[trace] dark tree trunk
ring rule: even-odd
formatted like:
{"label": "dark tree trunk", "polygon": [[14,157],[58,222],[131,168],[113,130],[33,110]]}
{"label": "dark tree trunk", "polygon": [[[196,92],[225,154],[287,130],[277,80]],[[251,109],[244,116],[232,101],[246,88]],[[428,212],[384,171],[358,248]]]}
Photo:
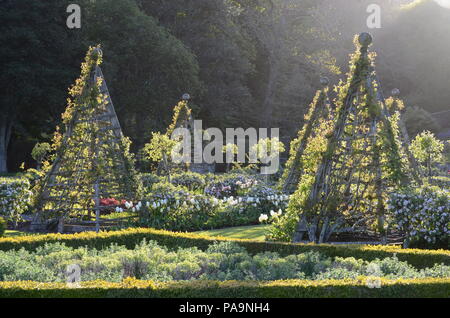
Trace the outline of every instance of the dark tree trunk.
{"label": "dark tree trunk", "polygon": [[12,120],[10,120],[4,115],[3,114],[1,118],[0,116],[0,173],[4,173],[8,172],[7,165],[7,152],[9,143],[11,138],[12,128]]}

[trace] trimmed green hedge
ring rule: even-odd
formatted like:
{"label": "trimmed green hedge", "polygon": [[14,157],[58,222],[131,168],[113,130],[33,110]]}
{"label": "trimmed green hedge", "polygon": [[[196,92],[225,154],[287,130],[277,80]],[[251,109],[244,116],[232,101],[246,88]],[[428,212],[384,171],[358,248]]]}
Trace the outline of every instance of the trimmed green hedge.
{"label": "trimmed green hedge", "polygon": [[87,282],[81,283],[79,288],[71,288],[63,283],[11,282],[0,282],[0,298],[106,298],[110,297],[151,298],[177,298],[181,297],[192,298],[316,298],[320,297],[325,298],[329,297],[342,298],[368,298],[372,297],[381,298],[403,298],[418,297],[449,298],[450,279],[425,279],[391,280],[381,279],[381,288],[367,288],[367,277],[362,277],[356,280],[330,280],[322,281],[292,280],[268,282],[232,281],[223,282],[211,281],[179,282],[157,283],[150,281],[141,281],[129,278],[120,283],[112,283],[101,281]]}
{"label": "trimmed green hedge", "polygon": [[298,254],[309,251],[316,251],[330,257],[352,257],[369,261],[382,258],[392,257],[395,253],[399,260],[404,261],[419,269],[441,264],[450,265],[450,250],[433,250],[405,249],[395,246],[338,245],[297,244],[230,239],[218,237],[209,237],[195,234],[183,233],[177,233],[161,230],[138,228],[133,228],[120,231],[94,233],[90,232],[69,235],[65,234],[52,234],[5,238],[0,238],[0,250],[20,249],[33,250],[46,243],[62,242],[71,247],[86,246],[99,249],[106,247],[113,243],[126,246],[131,249],[144,239],[156,241],[160,244],[172,248],[179,248],[197,247],[202,250],[206,250],[210,244],[220,241],[233,241],[246,248],[251,255],[267,251],[276,252],[283,256]]}

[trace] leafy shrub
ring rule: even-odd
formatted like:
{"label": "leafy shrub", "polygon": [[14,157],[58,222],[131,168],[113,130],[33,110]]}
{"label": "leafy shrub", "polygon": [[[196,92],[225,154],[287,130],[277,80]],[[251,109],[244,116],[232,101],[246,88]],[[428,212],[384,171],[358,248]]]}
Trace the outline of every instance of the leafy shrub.
{"label": "leafy shrub", "polygon": [[163,229],[179,231],[189,231],[236,226],[258,224],[258,219],[262,213],[273,214],[285,208],[289,197],[253,179],[248,179],[244,176],[231,176],[220,177],[229,181],[233,180],[235,189],[229,193],[239,193],[240,197],[224,196],[225,192],[221,191],[220,195],[211,195],[201,190],[206,182],[214,178],[212,184],[216,184],[217,179],[209,175],[205,177],[194,173],[184,173],[174,176],[171,183],[163,181],[153,184],[151,190],[143,201],[146,218],[140,221],[139,225]]}
{"label": "leafy shrub", "polygon": [[168,229],[176,231],[191,231],[204,229],[209,221],[218,213],[220,202],[217,198],[192,193],[170,185],[161,186],[155,185],[158,191],[154,193],[152,197],[146,199],[143,207],[145,219],[141,220],[141,225],[162,229]]}
{"label": "leafy shrub", "polygon": [[233,196],[235,197],[245,193],[245,190],[250,188],[260,182],[255,177],[241,174],[228,173],[221,176],[216,176],[216,178],[209,183],[205,189],[205,194],[217,197],[218,198],[223,198]]}
{"label": "leafy shrub", "polygon": [[7,251],[24,249],[30,251],[34,251],[50,243],[63,243],[73,248],[84,247],[103,249],[113,244],[123,245],[130,249],[143,240],[153,240],[171,249],[196,247],[202,250],[206,250],[215,242],[233,242],[244,248],[253,255],[263,252],[276,252],[284,256],[312,251],[318,252],[329,257],[354,257],[369,261],[396,256],[399,260],[407,262],[417,268],[431,267],[441,263],[450,267],[450,250],[433,250],[403,249],[397,246],[373,246],[359,245],[295,244],[229,239],[217,237],[212,238],[190,233],[176,233],[167,231],[144,228],[131,228],[126,230],[96,233],[92,232],[87,232],[75,234],[50,234],[9,238],[0,238],[0,250]]}
{"label": "leafy shrub", "polygon": [[156,184],[162,181],[162,178],[154,174],[150,173],[142,173],[140,176],[143,186],[146,191],[146,192],[150,192],[152,189],[154,184]]}
{"label": "leafy shrub", "polygon": [[[373,276],[392,279],[407,278],[425,278],[429,275],[441,278],[450,278],[450,266],[441,265],[438,270],[429,268],[421,271],[394,257],[381,260],[367,261],[340,259],[336,262],[331,258],[312,251],[300,254],[283,257],[275,252],[267,252],[251,255],[246,250],[234,243],[215,243],[205,251],[194,248],[182,248],[172,251],[153,242],[143,241],[131,249],[114,244],[100,250],[81,247],[74,249],[59,243],[46,245],[33,252],[23,250],[0,252],[0,279],[4,281],[19,281],[28,280],[44,282],[64,282],[66,267],[71,264],[78,264],[81,269],[81,280],[102,279],[116,281],[129,277],[157,281],[188,280],[247,280],[266,281],[286,279],[324,279],[321,275],[331,269],[339,268],[344,263],[358,262],[362,265],[351,269],[360,276],[369,273]],[[377,271],[369,271],[370,268],[377,268]]]}
{"label": "leafy shrub", "polygon": [[291,194],[286,212],[279,218],[275,219],[272,225],[267,236],[267,240],[274,241],[291,242],[297,227],[300,217],[303,212],[303,208],[305,201],[308,197],[311,188],[314,181],[314,177],[308,176],[303,176],[298,188],[292,196]]}
{"label": "leafy shrub", "polygon": [[48,143],[45,142],[41,143],[36,143],[36,144],[32,150],[31,156],[37,162],[38,168],[39,169],[44,159],[51,151],[51,145]]}
{"label": "leafy shrub", "polygon": [[152,188],[151,192],[147,193],[147,196],[153,198],[166,198],[170,197],[175,196],[178,194],[186,194],[190,192],[186,189],[182,187],[176,186],[166,181],[160,181],[162,182],[155,183],[152,187]]}
{"label": "leafy shrub", "polygon": [[173,175],[171,179],[171,183],[177,186],[182,186],[192,191],[201,190],[202,192],[205,187],[206,183],[205,178],[204,176],[198,173],[188,172],[184,172],[186,173],[182,173]]}
{"label": "leafy shrub", "polygon": [[442,162],[443,158],[444,142],[438,140],[432,132],[428,131],[424,131],[417,135],[412,141],[410,146],[410,150],[413,155],[422,166],[422,167],[426,172],[427,176],[432,176],[433,170],[436,163]]}
{"label": "leafy shrub", "polygon": [[[260,184],[253,187],[247,192],[245,201],[250,201],[250,203],[254,202],[253,207],[257,208],[261,213],[269,213],[272,211],[277,211],[281,210],[284,211],[287,207],[290,197],[291,196],[285,195],[271,187],[261,184]],[[274,216],[272,212],[272,216]]]}
{"label": "leafy shrub", "polygon": [[218,228],[222,227],[231,226],[252,225],[260,223],[262,222],[261,216],[267,216],[267,221],[272,221],[282,215],[283,211],[286,207],[289,199],[288,195],[283,195],[274,190],[273,189],[263,185],[259,185],[252,188],[247,192],[246,196],[238,197],[233,197],[223,198],[221,201],[224,208],[221,211],[214,219],[209,222],[209,226]]}
{"label": "leafy shrub", "polygon": [[5,219],[1,217],[0,218],[0,237],[1,237],[5,234],[7,227],[7,223]]}
{"label": "leafy shrub", "polygon": [[0,215],[14,222],[17,222],[22,214],[26,211],[30,203],[32,194],[30,190],[30,184],[28,180],[24,178],[0,178]]}
{"label": "leafy shrub", "polygon": [[430,178],[429,179],[430,183],[435,186],[437,186],[441,188],[446,188],[444,189],[450,190],[450,177],[440,176],[435,176]]}
{"label": "leafy shrub", "polygon": [[395,218],[395,226],[405,233],[407,240],[410,240],[412,244],[424,245],[429,247],[438,246],[449,247],[450,224],[450,192],[435,187],[425,187],[418,190],[411,190],[400,193],[395,193],[391,195],[388,206],[389,209]]}

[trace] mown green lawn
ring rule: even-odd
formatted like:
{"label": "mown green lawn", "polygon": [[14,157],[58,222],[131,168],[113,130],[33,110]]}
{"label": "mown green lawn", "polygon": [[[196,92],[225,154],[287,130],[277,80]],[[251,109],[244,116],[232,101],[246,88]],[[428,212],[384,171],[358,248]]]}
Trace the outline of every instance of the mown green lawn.
{"label": "mown green lawn", "polygon": [[196,234],[211,236],[218,236],[230,238],[241,239],[247,239],[260,241],[264,241],[269,225],[259,225],[255,226],[248,226],[228,228],[222,229],[196,232]]}
{"label": "mown green lawn", "polygon": [[25,236],[34,235],[33,233],[17,231],[13,230],[6,230],[6,231],[3,237],[12,237]]}

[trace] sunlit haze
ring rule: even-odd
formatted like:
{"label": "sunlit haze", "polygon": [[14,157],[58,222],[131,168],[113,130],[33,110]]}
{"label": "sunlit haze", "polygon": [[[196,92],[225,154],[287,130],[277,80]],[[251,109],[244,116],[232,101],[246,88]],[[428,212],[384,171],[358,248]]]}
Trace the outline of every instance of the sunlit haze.
{"label": "sunlit haze", "polygon": [[439,4],[441,6],[445,8],[446,8],[450,9],[450,0],[435,0],[435,2]]}

